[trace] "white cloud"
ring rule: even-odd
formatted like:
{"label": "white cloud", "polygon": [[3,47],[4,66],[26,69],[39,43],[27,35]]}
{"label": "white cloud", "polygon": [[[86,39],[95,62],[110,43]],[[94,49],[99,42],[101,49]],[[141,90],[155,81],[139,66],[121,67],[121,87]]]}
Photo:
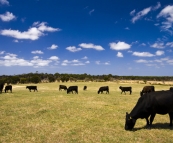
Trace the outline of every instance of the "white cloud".
{"label": "white cloud", "polygon": [[87,64],[88,64],[91,62],[89,61],[84,62]]}
{"label": "white cloud", "polygon": [[48,49],[53,50],[58,48],[58,45],[52,44],[52,46],[47,48]]}
{"label": "white cloud", "polygon": [[164,53],[164,51],[162,51],[158,50],[157,52],[156,50],[156,55],[159,56],[163,55]]}
{"label": "white cloud", "polygon": [[37,58],[34,59],[29,62],[32,63],[34,67],[39,67],[48,66],[50,62],[51,63],[53,61],[49,60],[45,60]]}
{"label": "white cloud", "polygon": [[0,51],[0,55],[4,54],[6,52],[4,51]]}
{"label": "white cloud", "polygon": [[141,60],[137,60],[134,62],[141,63],[148,63],[148,61],[147,60],[139,59]]}
{"label": "white cloud", "polygon": [[100,65],[100,61],[96,61],[94,62],[98,65]]}
{"label": "white cloud", "polygon": [[117,55],[117,57],[123,57],[123,54],[120,52],[118,52]]}
{"label": "white cloud", "polygon": [[86,56],[81,59],[85,59],[85,60],[89,58]]}
{"label": "white cloud", "polygon": [[140,57],[151,57],[156,56],[148,52],[133,52],[133,54],[132,55]]}
{"label": "white cloud", "polygon": [[130,30],[129,27],[124,28],[127,30]]}
{"label": "white cloud", "polygon": [[81,46],[79,47],[90,49],[94,49],[100,51],[105,49],[103,47],[99,45],[95,45],[91,43],[86,44],[88,43],[82,43],[78,45]]}
{"label": "white cloud", "polygon": [[139,12],[133,17],[131,21],[133,22],[131,23],[134,23],[142,17],[146,15],[151,11],[151,7],[147,7],[149,8],[146,8]]}
{"label": "white cloud", "polygon": [[37,51],[33,51],[30,53],[35,54],[43,54],[43,52],[39,50],[35,50]]}
{"label": "white cloud", "polygon": [[14,14],[13,16],[13,13],[7,12],[4,14],[0,14],[0,19],[3,21],[7,22],[12,20],[16,18]]}
{"label": "white cloud", "polygon": [[120,41],[117,43],[113,43],[115,42],[109,43],[110,47],[110,49],[115,50],[126,50],[131,48],[131,45],[128,44],[124,42],[120,42]]}
{"label": "white cloud", "polygon": [[58,28],[54,28],[46,26],[46,23],[44,22],[40,23],[35,23],[34,26],[36,27],[32,27],[28,29],[28,31],[21,32],[17,30],[13,30],[9,29],[1,30],[0,33],[1,35],[6,36],[12,37],[18,39],[25,39],[36,40],[40,38],[42,36],[46,34],[43,32],[51,32],[60,31],[60,29]]}
{"label": "white cloud", "polygon": [[110,64],[109,60],[108,62],[105,62],[104,65],[110,65]]}
{"label": "white cloud", "polygon": [[67,60],[64,60],[61,65],[64,66],[70,65],[71,66],[80,66],[85,65],[85,64],[78,60],[75,59],[71,61]]}
{"label": "white cloud", "polygon": [[6,0],[0,0],[0,4],[5,5],[9,5],[9,2]]}
{"label": "white cloud", "polygon": [[75,52],[83,50],[81,48],[77,48],[74,46],[70,46],[65,49],[69,50],[71,52]]}
{"label": "white cloud", "polygon": [[16,43],[20,42],[16,39],[14,40],[12,41]]}
{"label": "white cloud", "polygon": [[52,56],[48,59],[51,60],[56,61],[60,59],[56,56]]}
{"label": "white cloud", "polygon": [[164,48],[164,43],[161,43],[157,42],[152,45],[150,46],[154,48],[159,48],[160,49]]}

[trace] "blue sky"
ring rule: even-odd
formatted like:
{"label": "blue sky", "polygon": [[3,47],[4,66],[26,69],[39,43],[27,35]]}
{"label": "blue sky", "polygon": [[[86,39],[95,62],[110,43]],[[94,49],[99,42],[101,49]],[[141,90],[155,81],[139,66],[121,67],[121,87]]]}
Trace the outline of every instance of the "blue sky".
{"label": "blue sky", "polygon": [[0,74],[10,75],[27,73],[31,72],[48,73],[65,73],[80,74],[85,73],[93,75],[111,74],[116,75],[153,76],[173,76],[173,0],[162,0],[158,1],[154,0],[115,0],[41,0],[0,0]]}

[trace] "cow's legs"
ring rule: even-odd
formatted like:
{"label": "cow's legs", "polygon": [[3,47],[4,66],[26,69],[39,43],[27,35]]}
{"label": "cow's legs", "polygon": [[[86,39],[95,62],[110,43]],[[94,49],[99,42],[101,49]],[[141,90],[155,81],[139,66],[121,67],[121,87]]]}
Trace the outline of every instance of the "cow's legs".
{"label": "cow's legs", "polygon": [[150,117],[150,125],[149,123],[150,128],[151,128],[153,120],[154,120],[156,113],[152,113]]}
{"label": "cow's legs", "polygon": [[146,124],[147,122],[146,126],[149,126],[149,122],[148,118],[149,117],[145,118],[146,120]]}
{"label": "cow's legs", "polygon": [[173,112],[170,112],[169,115],[170,121],[170,125],[168,126],[172,126],[173,114]]}

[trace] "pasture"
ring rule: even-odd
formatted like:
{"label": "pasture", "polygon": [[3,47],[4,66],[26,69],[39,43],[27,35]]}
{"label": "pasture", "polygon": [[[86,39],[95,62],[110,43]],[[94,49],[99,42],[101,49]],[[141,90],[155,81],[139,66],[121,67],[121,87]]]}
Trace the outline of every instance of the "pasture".
{"label": "pasture", "polygon": [[[29,92],[25,84],[13,85],[13,92],[4,93],[0,94],[0,142],[5,143],[12,142],[19,143],[17,142],[55,143],[100,143],[129,142],[133,143],[136,142],[166,142],[164,143],[172,142],[173,136],[173,130],[169,126],[169,119],[168,115],[156,115],[151,131],[145,128],[146,123],[145,119],[138,119],[133,131],[124,131],[125,117],[125,113],[131,111],[135,105],[140,95],[139,93],[146,84],[130,83],[102,82],[69,82],[67,83],[45,83],[37,84],[38,92]],[[67,94],[66,91],[58,91],[59,84],[63,84],[67,86],[74,85],[78,85],[79,94]],[[97,94],[98,87],[108,85],[110,93],[108,94]],[[129,96],[129,92],[121,94],[119,86],[132,86],[132,94]],[[168,90],[170,86],[162,85],[155,85],[155,90]],[[87,90],[83,91],[84,84],[87,86]]]}

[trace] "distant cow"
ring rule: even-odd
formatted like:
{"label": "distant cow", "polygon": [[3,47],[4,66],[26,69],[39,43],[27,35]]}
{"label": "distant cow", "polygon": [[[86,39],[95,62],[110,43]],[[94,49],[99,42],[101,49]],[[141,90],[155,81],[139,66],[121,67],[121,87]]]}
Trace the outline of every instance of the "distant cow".
{"label": "distant cow", "polygon": [[26,86],[26,90],[28,88],[31,93],[31,90],[34,90],[35,93],[35,89],[38,93],[37,86]]}
{"label": "distant cow", "polygon": [[6,86],[4,92],[5,90],[5,93],[9,91],[7,90],[10,90],[12,94],[12,85],[8,85]]}
{"label": "distant cow", "polygon": [[[152,124],[152,123],[156,114],[160,114],[162,115],[169,114],[170,122],[170,126],[172,126],[173,114],[173,92],[172,92],[169,90],[165,91],[159,91],[147,93],[146,92],[145,96],[141,96],[138,100],[135,106],[129,114],[126,112],[125,126],[125,130],[132,130],[134,127],[137,119],[141,118],[142,119],[146,118],[147,125],[150,129]],[[150,121],[149,121],[148,117],[149,118],[150,116]]]}
{"label": "distant cow", "polygon": [[67,93],[68,95],[71,91],[73,93],[74,90],[76,94],[77,93],[78,95],[78,86],[70,86],[69,88],[68,86]]}
{"label": "distant cow", "polygon": [[154,92],[155,91],[155,87],[153,86],[144,86],[141,92],[140,93],[141,97],[144,93]]}
{"label": "distant cow", "polygon": [[61,89],[67,90],[67,87],[64,85],[59,85],[59,91],[61,91]]}
{"label": "distant cow", "polygon": [[0,93],[2,93],[4,87],[4,83],[0,83]]}
{"label": "distant cow", "polygon": [[173,87],[170,87],[170,91],[172,91],[173,93]]}
{"label": "distant cow", "polygon": [[124,87],[120,86],[119,89],[121,89],[122,92],[121,93],[122,95],[123,91],[126,95],[126,91],[129,91],[131,95],[132,91],[132,87]]}
{"label": "distant cow", "polygon": [[87,86],[85,86],[84,85],[83,90],[86,90],[87,88]]}
{"label": "distant cow", "polygon": [[103,93],[103,91],[106,91],[106,94],[109,93],[109,86],[102,86],[104,87],[100,87],[98,91],[98,95],[100,92]]}

